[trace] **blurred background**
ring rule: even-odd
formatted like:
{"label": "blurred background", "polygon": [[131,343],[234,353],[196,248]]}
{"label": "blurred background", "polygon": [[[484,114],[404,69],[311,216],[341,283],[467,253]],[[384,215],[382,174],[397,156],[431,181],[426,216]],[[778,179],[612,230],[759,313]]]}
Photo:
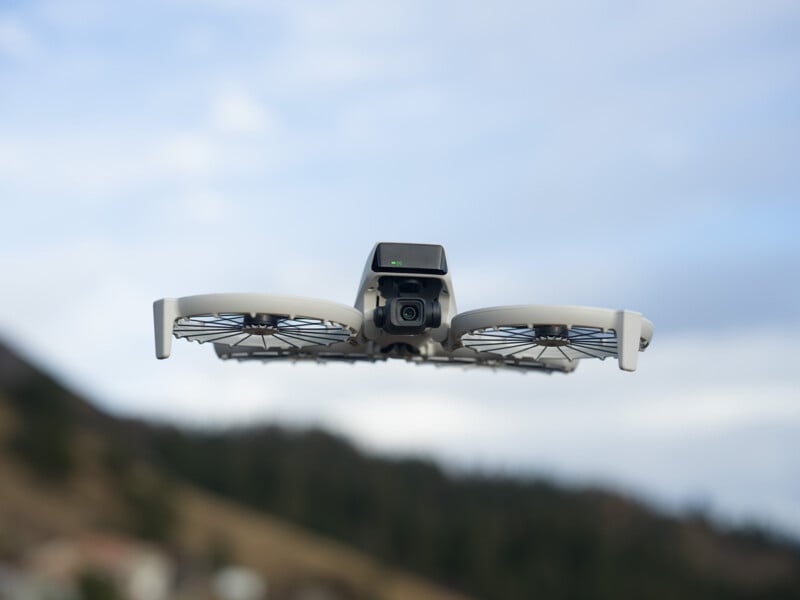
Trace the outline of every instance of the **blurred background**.
{"label": "blurred background", "polygon": [[[374,598],[473,597],[797,597],[800,582],[800,379],[793,350],[800,327],[800,9],[795,2],[548,3],[147,1],[127,3],[15,1],[0,4],[0,333],[3,349],[0,364],[0,598],[42,597],[40,586],[65,597]],[[638,309],[655,323],[655,338],[632,375],[607,362],[586,361],[571,376],[441,370],[400,363],[345,366],[224,363],[208,348],[177,341],[168,362],[154,359],[151,304],[158,297],[234,291],[307,295],[352,304],[364,261],[377,240],[444,244],[460,311],[502,304],[561,303]],[[140,584],[130,563],[150,565]]]}

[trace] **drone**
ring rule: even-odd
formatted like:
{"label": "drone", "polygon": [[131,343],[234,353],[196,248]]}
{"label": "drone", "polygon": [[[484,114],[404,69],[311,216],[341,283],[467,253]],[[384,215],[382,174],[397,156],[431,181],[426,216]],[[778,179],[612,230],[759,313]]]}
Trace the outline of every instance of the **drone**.
{"label": "drone", "polygon": [[580,360],[614,358],[623,371],[636,371],[638,352],[646,350],[653,336],[653,324],[638,312],[569,305],[517,305],[484,308],[458,313],[444,249],[441,245],[377,242],[366,263],[354,306],[318,299],[284,295],[229,293],[158,299],[154,304],[156,358],[164,359],[170,356],[173,337],[213,345],[218,358],[261,361],[374,362],[400,358],[413,363],[547,372],[572,372]]}

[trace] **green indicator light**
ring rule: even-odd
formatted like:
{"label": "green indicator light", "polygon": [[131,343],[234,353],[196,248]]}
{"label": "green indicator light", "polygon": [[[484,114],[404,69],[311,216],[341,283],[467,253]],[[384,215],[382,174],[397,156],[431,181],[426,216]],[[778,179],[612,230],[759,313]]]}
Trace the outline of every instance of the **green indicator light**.
{"label": "green indicator light", "polygon": [[392,260],[390,263],[391,265],[396,266],[402,266],[402,261],[398,260]]}

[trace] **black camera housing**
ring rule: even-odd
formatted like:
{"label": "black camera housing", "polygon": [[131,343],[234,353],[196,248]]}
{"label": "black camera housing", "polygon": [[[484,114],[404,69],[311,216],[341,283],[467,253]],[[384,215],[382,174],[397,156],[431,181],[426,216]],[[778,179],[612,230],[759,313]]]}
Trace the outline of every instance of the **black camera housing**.
{"label": "black camera housing", "polygon": [[379,279],[379,290],[382,297],[386,299],[385,305],[377,307],[374,312],[374,324],[388,333],[404,335],[422,334],[426,328],[441,326],[441,307],[438,298],[442,285],[441,280],[430,278],[406,277],[392,277],[386,276]]}

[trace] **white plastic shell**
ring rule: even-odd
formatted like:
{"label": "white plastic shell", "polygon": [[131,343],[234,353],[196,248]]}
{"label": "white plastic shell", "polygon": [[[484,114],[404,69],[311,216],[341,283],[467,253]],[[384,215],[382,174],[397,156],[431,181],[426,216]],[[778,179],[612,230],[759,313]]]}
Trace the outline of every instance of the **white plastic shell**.
{"label": "white plastic shell", "polygon": [[154,302],[154,313],[156,348],[156,356],[160,359],[167,358],[171,351],[171,343],[176,321],[182,318],[204,315],[222,315],[237,314],[254,316],[259,315],[273,315],[291,318],[308,318],[338,324],[350,330],[354,336],[362,328],[363,316],[361,312],[351,307],[330,301],[294,296],[259,294],[238,294],[234,293],[201,295],[178,298],[165,298]]}
{"label": "white plastic shell", "polygon": [[[585,357],[603,358],[616,354],[621,370],[636,371],[638,352],[648,346],[653,334],[653,325],[638,312],[579,306],[557,305],[517,305],[479,309],[457,315],[451,322],[450,340],[453,346],[462,346],[464,336],[474,332],[482,332],[488,329],[497,332],[508,332],[505,339],[495,333],[494,340],[483,344],[491,349],[490,343],[501,344],[505,347],[514,342],[524,350],[526,346],[537,347],[543,354],[548,347],[559,349],[563,354],[570,345],[590,338],[586,331],[595,330],[602,333],[614,331],[615,337],[603,336],[601,342],[595,341],[586,344],[586,349],[582,351]],[[536,332],[538,328],[560,326],[566,328],[562,344],[547,345],[546,341],[537,342]],[[570,336],[569,331],[578,331],[578,336]],[[509,342],[508,336],[514,336]]]}

